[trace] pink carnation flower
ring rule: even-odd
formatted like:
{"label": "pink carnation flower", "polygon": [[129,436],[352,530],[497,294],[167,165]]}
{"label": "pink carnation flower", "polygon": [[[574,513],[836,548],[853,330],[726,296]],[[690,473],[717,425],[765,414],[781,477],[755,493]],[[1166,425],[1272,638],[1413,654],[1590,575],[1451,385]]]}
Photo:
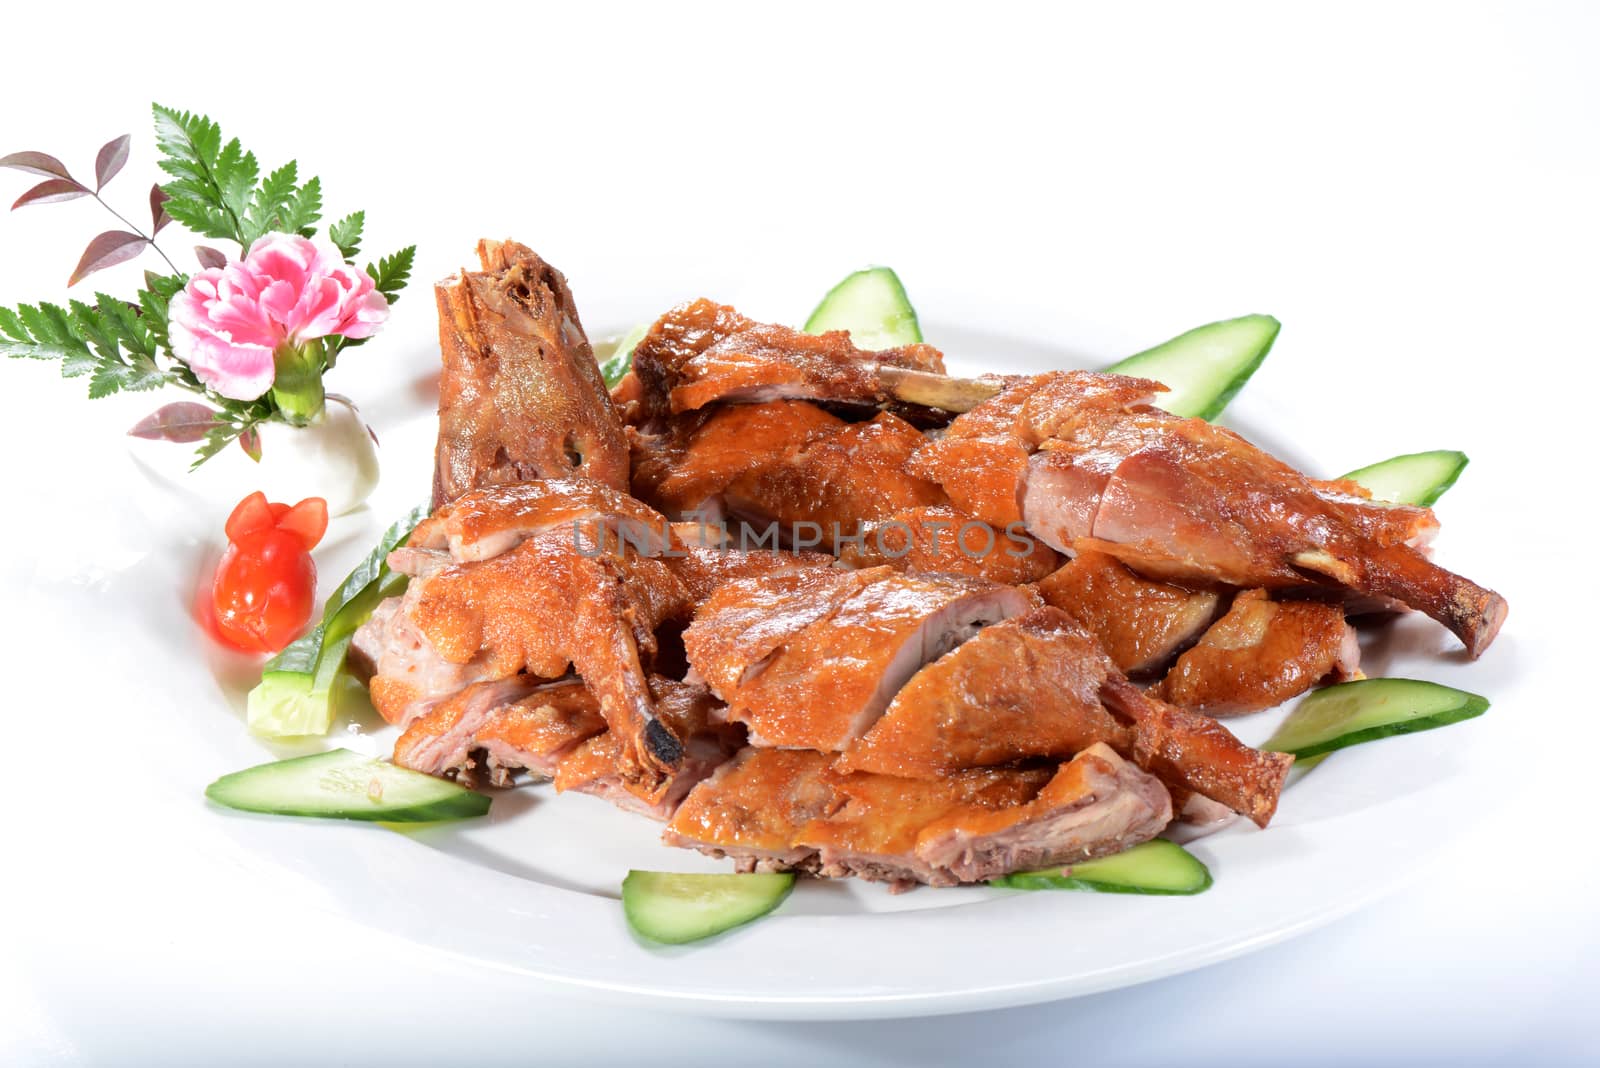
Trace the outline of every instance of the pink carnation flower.
{"label": "pink carnation flower", "polygon": [[273,386],[276,351],[283,345],[295,346],[333,334],[362,339],[376,332],[388,315],[388,303],[365,272],[346,264],[337,251],[296,235],[268,234],[255,241],[242,261],[201,271],[169,302],[170,336],[173,352],[188,364],[203,383],[229,399],[254,400]]}

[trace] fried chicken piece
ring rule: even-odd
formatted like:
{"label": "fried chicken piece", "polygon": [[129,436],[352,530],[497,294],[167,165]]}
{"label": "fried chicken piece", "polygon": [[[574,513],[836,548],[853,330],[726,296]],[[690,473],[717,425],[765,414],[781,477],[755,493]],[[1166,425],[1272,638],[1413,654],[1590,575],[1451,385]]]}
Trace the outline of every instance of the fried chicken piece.
{"label": "fried chicken piece", "polygon": [[1195,642],[1217,616],[1222,597],[1214,590],[1196,590],[1137,576],[1109,554],[1086,550],[1038,583],[1038,591],[1047,603],[1067,612],[1092,632],[1118,669],[1131,676],[1158,670],[1168,664],[1178,652]]}
{"label": "fried chicken piece", "polygon": [[627,444],[564,277],[524,245],[484,240],[477,245],[482,271],[460,273],[436,286],[443,363],[433,500],[436,507],[483,485],[580,475],[622,491],[628,487]]}
{"label": "fried chicken piece", "polygon": [[[683,639],[692,666],[728,705],[727,718],[747,725],[754,744],[839,750],[867,729],[916,670],[965,640],[986,624],[1024,613],[1031,605],[1028,595],[1017,589],[957,576],[919,577],[879,568],[851,573],[853,580],[819,581],[811,571],[792,582],[787,574],[725,585],[701,607]],[[753,615],[770,615],[763,634],[753,639],[747,632]]]}
{"label": "fried chicken piece", "polygon": [[848,800],[831,815],[814,820],[801,831],[796,844],[817,849],[818,874],[834,877],[853,875],[904,889],[915,883],[944,886],[985,881],[1010,872],[1077,863],[1094,857],[1121,852],[1157,835],[1172,820],[1171,796],[1159,781],[1122,759],[1108,746],[1095,743],[1053,771],[990,769],[966,771],[932,782],[858,773],[838,777],[838,789]]}
{"label": "fried chicken piece", "polygon": [[1341,606],[1313,601],[1272,601],[1265,590],[1252,590],[1238,594],[1228,612],[1205,632],[1199,643],[1180,656],[1159,687],[1158,694],[1167,702],[1218,716],[1234,715],[1273,707],[1308,690],[1324,680],[1354,678],[1358,672],[1359,650],[1354,629],[1346,622]]}
{"label": "fried chicken piece", "polygon": [[467,786],[511,786],[518,772],[528,772],[536,779],[553,779],[558,791],[574,790],[599,796],[625,809],[661,820],[668,818],[688,791],[744,745],[744,731],[711,718],[716,702],[703,687],[651,675],[649,685],[659,718],[684,742],[684,757],[663,789],[646,789],[619,769],[623,748],[607,728],[597,699],[581,679],[571,678],[551,683],[520,675],[470,686],[414,720],[395,744],[394,763],[423,773],[455,778]]}
{"label": "fried chicken piece", "polygon": [[916,345],[874,352],[856,349],[844,330],[814,336],[782,326],[758,323],[725,306],[703,299],[676,306],[660,318],[633,350],[633,370],[639,381],[640,404],[646,417],[656,419],[722,402],[755,403],[777,399],[815,399],[876,405],[891,399],[877,375],[881,365],[942,373],[942,355],[930,346]]}

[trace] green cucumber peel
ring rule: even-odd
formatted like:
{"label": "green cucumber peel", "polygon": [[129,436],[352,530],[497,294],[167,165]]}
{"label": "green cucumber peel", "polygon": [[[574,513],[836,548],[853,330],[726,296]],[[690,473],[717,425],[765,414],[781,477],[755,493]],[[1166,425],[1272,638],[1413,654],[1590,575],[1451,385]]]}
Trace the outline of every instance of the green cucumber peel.
{"label": "green cucumber peel", "polygon": [[648,332],[651,324],[638,324],[621,338],[609,355],[600,365],[601,374],[608,389],[614,388],[630,370],[633,351]]}
{"label": "green cucumber peel", "polygon": [[679,945],[699,941],[754,921],[778,907],[791,891],[796,877],[787,873],[719,874],[690,874],[632,870],[623,881],[621,898],[625,917],[631,929],[642,939],[665,945]]}
{"label": "green cucumber peel", "polygon": [[1423,680],[1376,678],[1342,683],[1319,690],[1303,699],[1262,747],[1266,751],[1291,753],[1298,761],[1376,739],[1438,728],[1482,715],[1489,707],[1489,701],[1481,696]]}
{"label": "green cucumber peel", "polygon": [[1397,456],[1347,473],[1342,478],[1359,484],[1372,493],[1374,499],[1388,503],[1430,507],[1453,485],[1470,462],[1466,454],[1455,450],[1434,450]]}
{"label": "green cucumber peel", "polygon": [[808,318],[803,328],[806,333],[817,334],[837,330],[849,330],[852,343],[859,349],[873,351],[899,347],[922,342],[923,337],[917,315],[897,274],[889,267],[873,266],[852,273],[827,292]]}
{"label": "green cucumber peel", "polygon": [[1282,326],[1276,318],[1265,315],[1251,315],[1200,326],[1106,368],[1106,372],[1153,379],[1162,382],[1169,390],[1153,399],[1156,405],[1176,415],[1211,420],[1217,418],[1268,356]]}
{"label": "green cucumber peel", "polygon": [[1214,883],[1210,872],[1199,859],[1175,843],[1162,839],[1153,839],[1121,853],[1061,867],[1009,874],[991,881],[991,885],[1002,888],[1028,890],[1064,890],[1168,896],[1187,896],[1203,892]]}
{"label": "green cucumber peel", "polygon": [[216,803],[234,809],[266,814],[393,823],[430,822],[481,816],[489,810],[492,800],[449,781],[410,770],[345,749],[334,750],[260,765],[223,776],[205,788],[206,797]]}

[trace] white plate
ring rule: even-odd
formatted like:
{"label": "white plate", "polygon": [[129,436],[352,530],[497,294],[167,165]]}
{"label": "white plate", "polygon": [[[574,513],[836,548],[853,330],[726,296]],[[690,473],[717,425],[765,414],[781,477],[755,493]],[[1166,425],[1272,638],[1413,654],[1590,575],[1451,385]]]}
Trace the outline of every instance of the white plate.
{"label": "white plate", "polygon": [[[1502,716],[1338,753],[1287,792],[1269,831],[1237,826],[1191,846],[1216,876],[1213,889],[1194,898],[921,889],[899,896],[859,882],[803,882],[776,915],[707,944],[672,950],[647,947],[630,936],[617,901],[617,887],[628,868],[722,871],[727,866],[656,842],[657,826],[592,799],[534,786],[503,794],[485,821],[398,833],[375,827],[255,817],[211,809],[198,799],[205,783],[220,774],[296,750],[265,747],[241,728],[243,694],[256,673],[254,662],[205,648],[181,595],[208,573],[218,520],[182,502],[128,459],[128,497],[92,503],[96,523],[40,562],[23,597],[39,628],[70,625],[107,654],[97,670],[122,680],[115,713],[98,717],[106,745],[138,755],[122,772],[155,782],[150,816],[200,850],[215,851],[296,908],[324,909],[434,949],[595,995],[726,1015],[834,1018],[938,1013],[1037,1002],[1145,981],[1250,951],[1331,920],[1394,887],[1448,836],[1470,830],[1474,794],[1489,773]],[[388,521],[427,493],[434,428],[430,383],[425,380],[362,397],[369,418],[383,429],[385,478],[369,512],[336,521],[318,561],[324,585],[337,581]],[[1409,618],[1365,636],[1368,672],[1430,678],[1516,703],[1516,614],[1484,662],[1467,664],[1450,636],[1425,618]],[[1337,474],[1314,458],[1332,454],[1345,466],[1398,452],[1374,437],[1355,455],[1342,426],[1283,422],[1304,396],[1252,385],[1234,405],[1235,425],[1314,473]],[[1071,349],[937,324],[927,330],[960,371],[1082,365]],[[1470,475],[1447,501],[1441,562],[1486,580],[1488,501]],[[389,740],[368,712],[336,733],[335,742],[386,754]],[[1261,742],[1281,715],[1269,712],[1232,723],[1246,741]],[[143,724],[175,721],[183,727],[154,737]]]}

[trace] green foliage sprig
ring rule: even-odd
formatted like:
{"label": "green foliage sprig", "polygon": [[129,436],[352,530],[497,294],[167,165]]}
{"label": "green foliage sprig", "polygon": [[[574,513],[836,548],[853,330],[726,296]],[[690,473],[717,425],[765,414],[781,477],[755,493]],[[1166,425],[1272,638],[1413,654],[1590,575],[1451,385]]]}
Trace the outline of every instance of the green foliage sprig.
{"label": "green foliage sprig", "polygon": [[[68,281],[69,288],[91,274],[153,250],[166,262],[168,273],[147,272],[132,301],[97,293],[93,302],[70,300],[65,307],[47,302],[0,309],[0,352],[11,357],[58,361],[63,377],[87,377],[90,398],[173,386],[205,397],[207,405],[187,402],[169,405],[141,421],[129,433],[163,440],[199,443],[195,467],[236,440],[259,459],[257,426],[280,416],[269,394],[252,401],[233,400],[210,391],[172,351],[168,331],[168,304],[189,278],[157,244],[156,237],[173,221],[202,237],[235,242],[241,257],[259,237],[275,232],[314,237],[323,209],[321,182],[315,175],[301,182],[294,159],[262,176],[256,157],[235,138],[225,141],[219,125],[207,116],[155,105],[153,109],[159,166],[169,179],[152,187],[148,197],[151,222],[147,233],[103,200],[100,193],[127,163],[131,139],[127,134],[106,143],[97,154],[94,186],[76,180],[58,158],[41,152],[18,152],[0,158],[0,166],[41,176],[45,179],[21,195],[12,208],[92,197],[127,228],[103,232],[90,241]],[[409,246],[365,266],[377,289],[393,305],[410,278],[416,246]],[[366,213],[358,210],[330,225],[327,236],[349,263],[359,255]],[[224,264],[230,257],[202,244],[194,252],[202,268]],[[362,343],[336,336],[328,339],[326,366],[332,368],[339,351]]]}

